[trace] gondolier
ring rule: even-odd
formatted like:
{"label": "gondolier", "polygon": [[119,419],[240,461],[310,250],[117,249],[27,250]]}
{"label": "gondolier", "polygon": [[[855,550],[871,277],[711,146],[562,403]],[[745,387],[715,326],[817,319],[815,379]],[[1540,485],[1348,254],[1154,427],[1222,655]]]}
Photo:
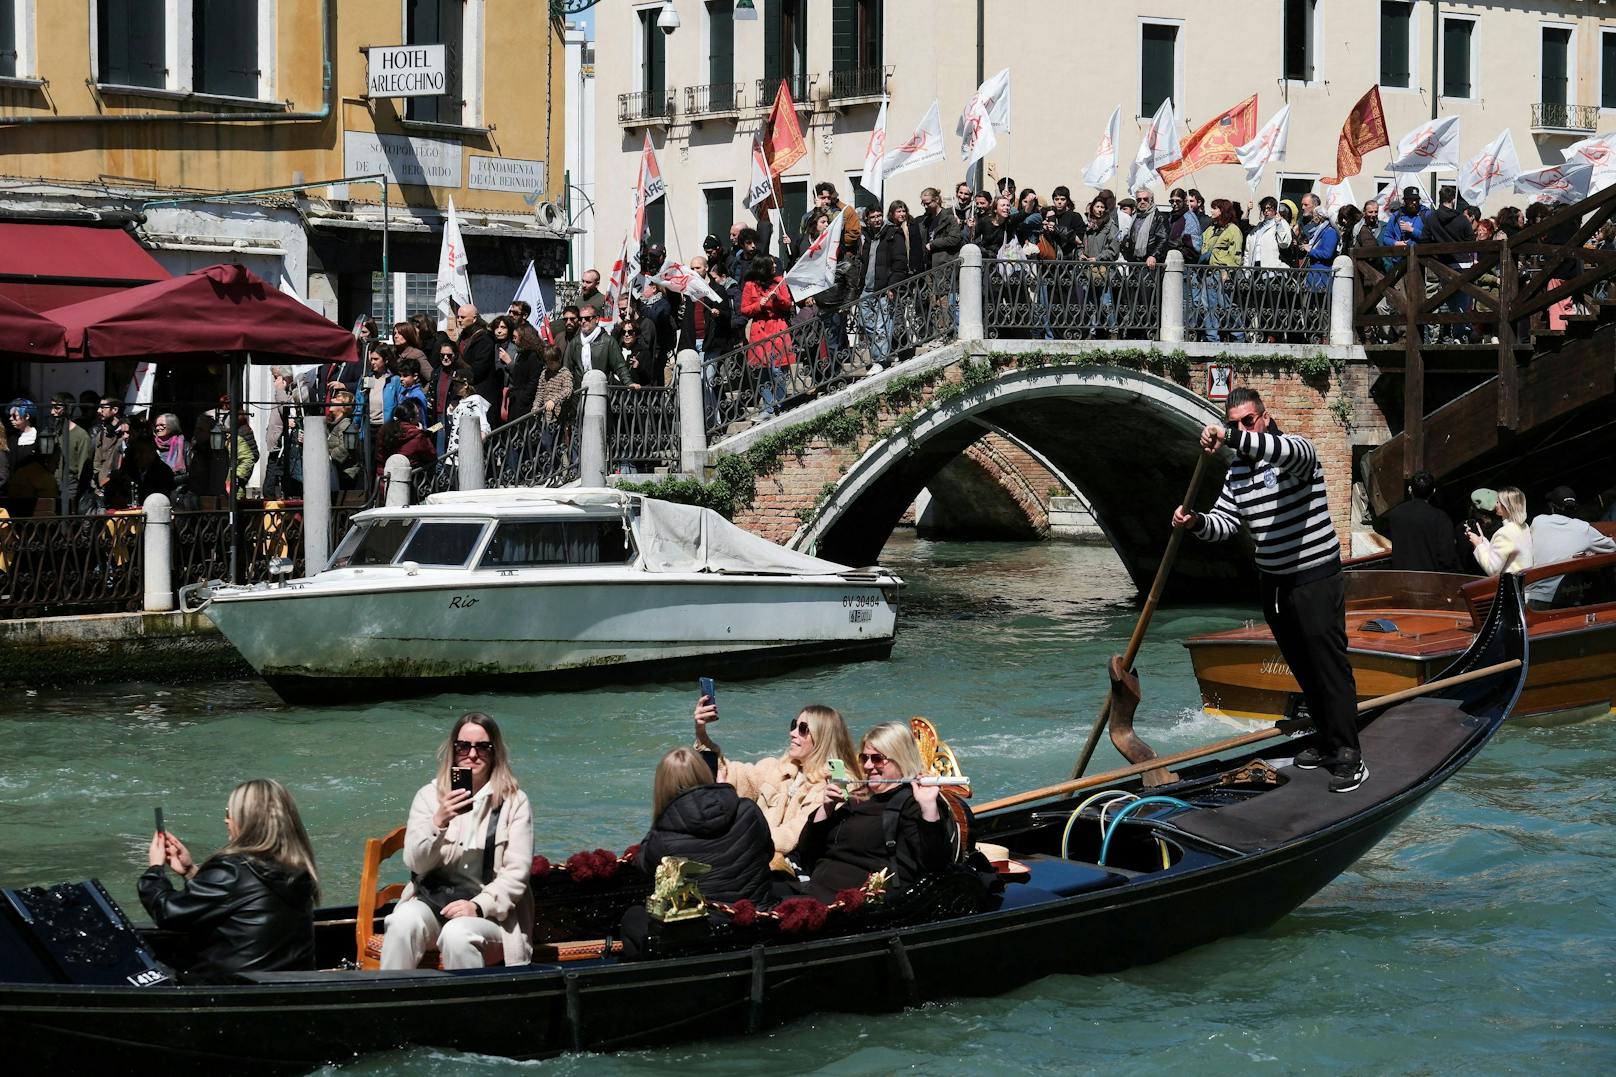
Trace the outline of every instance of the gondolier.
{"label": "gondolier", "polygon": [[1172,522],[1206,541],[1225,541],[1235,536],[1243,523],[1255,542],[1264,616],[1288,665],[1295,675],[1318,733],[1319,746],[1297,754],[1294,765],[1304,770],[1325,766],[1331,770],[1330,791],[1344,793],[1357,788],[1368,778],[1358,739],[1355,683],[1348,658],[1340,546],[1329,511],[1323,472],[1313,443],[1301,436],[1282,433],[1255,390],[1242,387],[1231,391],[1226,406],[1227,427],[1207,425],[1199,437],[1203,451],[1212,455],[1226,441],[1235,453],[1218,500],[1208,514],[1175,509]]}

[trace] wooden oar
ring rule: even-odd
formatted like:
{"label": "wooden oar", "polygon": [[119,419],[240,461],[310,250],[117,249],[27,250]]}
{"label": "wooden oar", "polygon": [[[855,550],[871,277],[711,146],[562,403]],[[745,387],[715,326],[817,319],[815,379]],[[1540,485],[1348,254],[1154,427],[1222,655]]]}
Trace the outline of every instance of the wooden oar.
{"label": "wooden oar", "polygon": [[[1121,670],[1125,673],[1131,671],[1146,630],[1160,599],[1185,532],[1184,528],[1174,526],[1152,586],[1121,661]],[[1109,691],[1089,734],[1083,750],[1072,772],[1072,779],[1080,778],[1091,760],[1101,733],[1108,721],[1111,713],[1113,690]],[[1188,511],[1192,506],[1206,467],[1209,454],[1200,452],[1181,506]]]}
{"label": "wooden oar", "polygon": [[[987,803],[974,809],[978,813],[1009,807],[1106,784],[1162,767],[1167,767],[1285,735],[1277,726],[1270,726],[1238,736],[1100,774],[1028,791]],[[1357,705],[1360,713],[1494,675],[1521,666],[1521,660],[1513,659],[1371,699]]]}

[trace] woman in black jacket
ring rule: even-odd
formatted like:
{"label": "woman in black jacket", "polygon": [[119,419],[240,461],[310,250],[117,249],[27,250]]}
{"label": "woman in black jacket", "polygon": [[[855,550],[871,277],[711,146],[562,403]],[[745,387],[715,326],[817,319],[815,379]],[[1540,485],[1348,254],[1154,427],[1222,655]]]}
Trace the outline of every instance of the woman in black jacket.
{"label": "woman in black jacket", "polygon": [[774,844],[764,815],[753,800],[740,798],[732,785],[717,783],[707,763],[693,748],[679,747],[667,753],[657,767],[653,789],[653,826],[639,845],[634,865],[652,877],[665,856],[678,856],[710,866],[712,870],[698,879],[703,895],[712,900],[731,902],[746,899],[763,906],[771,904],[769,883]]}
{"label": "woman in black jacket", "polygon": [[925,235],[918,221],[911,217],[906,202],[895,200],[888,205],[888,222],[881,231],[875,257],[876,261],[874,274],[871,283],[871,291],[881,292],[925,270],[929,264]]}
{"label": "woman in black jacket", "polygon": [[[183,843],[167,832],[155,832],[149,848],[149,867],[136,884],[141,903],[158,928],[187,935],[191,957],[186,970],[192,977],[216,977],[245,972],[312,970],[315,966],[313,909],[319,891],[314,856],[294,801],[284,785],[270,779],[253,779],[234,788],[227,803],[228,844],[198,867]],[[184,890],[175,890],[165,874],[165,866],[186,879]]]}

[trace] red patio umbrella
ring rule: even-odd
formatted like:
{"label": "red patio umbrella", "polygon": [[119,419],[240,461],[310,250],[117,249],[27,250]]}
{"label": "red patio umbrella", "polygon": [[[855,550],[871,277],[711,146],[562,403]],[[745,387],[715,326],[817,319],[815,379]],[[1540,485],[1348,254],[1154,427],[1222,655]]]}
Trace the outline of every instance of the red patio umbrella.
{"label": "red patio umbrella", "polygon": [[65,357],[65,329],[59,322],[0,295],[0,355],[26,359],[48,359]]}
{"label": "red patio umbrella", "polygon": [[246,353],[256,363],[308,363],[357,361],[353,335],[237,264],[221,264],[155,283],[128,289],[49,311],[48,316],[66,329],[66,349],[88,359],[157,359],[164,362],[217,361],[221,354]]}

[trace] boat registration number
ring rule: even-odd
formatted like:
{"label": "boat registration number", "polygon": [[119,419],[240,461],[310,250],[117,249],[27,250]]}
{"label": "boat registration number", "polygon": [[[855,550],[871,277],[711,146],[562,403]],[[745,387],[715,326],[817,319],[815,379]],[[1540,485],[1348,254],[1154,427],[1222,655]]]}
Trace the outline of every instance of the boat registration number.
{"label": "boat registration number", "polygon": [[870,622],[873,617],[873,610],[866,608],[849,610],[849,619],[851,623]]}
{"label": "boat registration number", "polygon": [[880,599],[876,594],[864,593],[862,594],[844,594],[843,599],[844,608],[863,608],[872,609],[880,603]]}

